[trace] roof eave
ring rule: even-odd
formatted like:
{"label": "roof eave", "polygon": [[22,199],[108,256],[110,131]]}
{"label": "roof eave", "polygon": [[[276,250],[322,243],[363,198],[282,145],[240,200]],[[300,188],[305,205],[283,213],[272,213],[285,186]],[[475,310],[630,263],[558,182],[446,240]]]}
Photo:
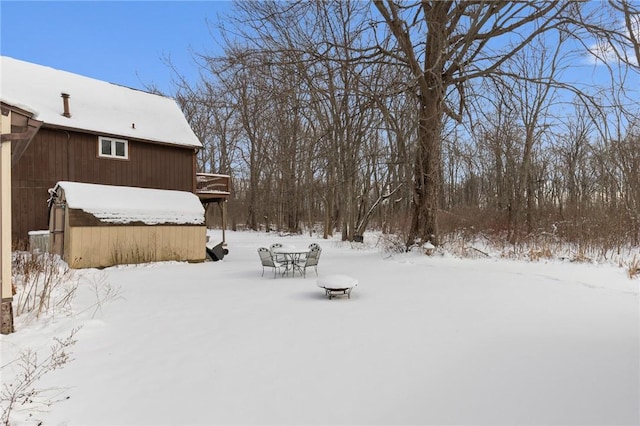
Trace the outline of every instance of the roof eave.
{"label": "roof eave", "polygon": [[134,140],[140,142],[174,147],[194,150],[198,150],[202,148],[202,145],[189,145],[181,143],[153,140],[141,138],[133,138],[127,135],[123,135],[114,133],[79,128],[71,126],[64,126],[56,124],[51,124],[45,122],[42,127],[51,129],[76,132],[81,133],[90,134],[98,136],[107,136],[116,138],[120,138],[128,140]]}

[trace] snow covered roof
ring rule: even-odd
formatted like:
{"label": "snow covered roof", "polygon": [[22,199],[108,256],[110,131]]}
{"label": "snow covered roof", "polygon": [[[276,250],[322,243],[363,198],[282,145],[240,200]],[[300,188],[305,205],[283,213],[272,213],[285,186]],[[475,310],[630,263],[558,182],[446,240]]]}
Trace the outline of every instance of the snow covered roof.
{"label": "snow covered roof", "polygon": [[[105,134],[182,146],[202,147],[176,102],[170,98],[141,91],[40,65],[2,56],[0,64],[0,100],[7,104],[34,113],[34,118],[47,124]],[[62,93],[69,94],[69,106],[70,117],[64,117]]]}
{"label": "snow covered roof", "polygon": [[91,214],[103,222],[118,224],[126,224],[134,222],[141,222],[148,225],[167,224],[181,224],[204,225],[204,209],[197,196],[191,192],[93,184],[74,182],[60,181],[51,192],[58,193],[59,188],[64,189],[64,194],[68,208],[79,209]]}

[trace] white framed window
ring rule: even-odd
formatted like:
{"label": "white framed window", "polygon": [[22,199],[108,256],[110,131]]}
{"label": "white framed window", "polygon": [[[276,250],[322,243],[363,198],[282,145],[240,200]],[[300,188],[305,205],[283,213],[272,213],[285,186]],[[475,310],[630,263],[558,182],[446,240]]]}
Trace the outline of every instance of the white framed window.
{"label": "white framed window", "polygon": [[107,137],[99,137],[98,142],[98,153],[99,157],[109,158],[124,159],[128,159],[128,141],[124,140]]}

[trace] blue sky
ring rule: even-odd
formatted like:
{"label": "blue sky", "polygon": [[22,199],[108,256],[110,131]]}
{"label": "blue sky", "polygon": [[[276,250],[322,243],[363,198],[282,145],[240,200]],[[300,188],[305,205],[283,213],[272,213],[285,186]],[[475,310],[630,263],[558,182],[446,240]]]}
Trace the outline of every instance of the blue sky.
{"label": "blue sky", "polygon": [[[198,68],[192,58],[192,53],[220,53],[219,37],[214,30],[220,14],[232,14],[233,5],[230,1],[25,1],[0,0],[0,54],[139,89],[154,85],[167,94],[173,93],[171,82],[174,75],[162,58],[169,56],[179,72],[194,83],[198,80]],[[605,66],[595,66],[584,58],[579,59],[568,78],[587,84],[607,82]]]}
{"label": "blue sky", "polygon": [[191,52],[216,52],[219,46],[206,21],[216,23],[218,14],[232,10],[231,1],[14,1],[0,0],[1,29],[0,50],[2,55],[43,65],[134,88],[143,89],[152,83],[165,93],[171,93],[172,72],[163,61],[163,57],[169,56],[180,73],[195,81],[199,71],[192,59]]}

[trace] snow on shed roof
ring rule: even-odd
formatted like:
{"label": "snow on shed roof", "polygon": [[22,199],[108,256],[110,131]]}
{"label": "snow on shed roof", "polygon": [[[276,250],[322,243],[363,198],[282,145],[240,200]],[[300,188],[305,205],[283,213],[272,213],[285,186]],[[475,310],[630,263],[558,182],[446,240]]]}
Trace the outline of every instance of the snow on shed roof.
{"label": "snow on shed roof", "polygon": [[59,188],[63,188],[66,201],[69,208],[82,210],[93,215],[101,221],[116,224],[126,224],[134,222],[141,222],[148,225],[165,224],[181,224],[204,225],[204,208],[195,194],[183,191],[164,190],[119,186],[103,185],[60,181],[52,191],[57,193]]}
{"label": "snow on shed roof", "polygon": [[[35,119],[43,121],[47,124],[88,131],[182,146],[197,147],[201,145],[176,102],[170,98],[47,67],[2,56],[0,64],[0,101],[33,113]],[[64,116],[62,93],[69,94],[70,118]]]}

